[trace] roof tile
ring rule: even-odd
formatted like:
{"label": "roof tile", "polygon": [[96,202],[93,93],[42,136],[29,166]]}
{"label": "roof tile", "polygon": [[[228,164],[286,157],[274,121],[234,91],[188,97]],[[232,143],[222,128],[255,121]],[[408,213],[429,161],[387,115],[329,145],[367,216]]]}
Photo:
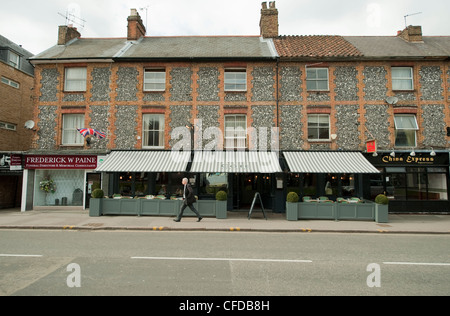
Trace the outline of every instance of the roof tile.
{"label": "roof tile", "polygon": [[360,57],[364,56],[360,51],[343,37],[341,36],[281,36],[273,40],[280,57],[322,57],[320,58],[329,57]]}

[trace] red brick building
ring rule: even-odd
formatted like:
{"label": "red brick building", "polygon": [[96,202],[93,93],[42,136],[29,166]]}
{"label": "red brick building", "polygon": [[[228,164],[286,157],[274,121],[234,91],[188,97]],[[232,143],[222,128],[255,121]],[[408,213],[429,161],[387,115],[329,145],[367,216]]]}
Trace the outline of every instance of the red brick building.
{"label": "red brick building", "polygon": [[[20,167],[20,161],[22,152],[29,150],[31,146],[31,140],[32,132],[28,129],[24,128],[25,123],[33,118],[33,102],[32,98],[34,85],[34,70],[31,64],[26,60],[33,55],[20,46],[0,35],[0,153],[0,208],[11,208],[20,206],[21,201],[22,181],[22,172]],[[13,166],[17,163],[19,166]]]}

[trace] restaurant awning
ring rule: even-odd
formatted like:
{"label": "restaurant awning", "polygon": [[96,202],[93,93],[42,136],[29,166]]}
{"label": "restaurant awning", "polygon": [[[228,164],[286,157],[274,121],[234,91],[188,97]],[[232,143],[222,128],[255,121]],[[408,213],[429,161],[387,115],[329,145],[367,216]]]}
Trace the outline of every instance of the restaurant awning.
{"label": "restaurant awning", "polygon": [[361,152],[327,152],[323,151],[319,152],[314,152],[282,152],[285,158],[289,168],[292,173],[332,173],[337,174],[344,173],[349,174],[353,173],[360,174],[364,174],[379,173],[378,169],[373,166],[362,154]]}
{"label": "restaurant awning", "polygon": [[105,160],[96,170],[98,172],[186,172],[186,169],[191,156],[191,151],[114,151],[109,154]]}
{"label": "restaurant awning", "polygon": [[242,151],[206,151],[195,153],[191,169],[191,172],[208,173],[282,173],[277,153],[273,152],[254,152],[250,151],[246,152]]}

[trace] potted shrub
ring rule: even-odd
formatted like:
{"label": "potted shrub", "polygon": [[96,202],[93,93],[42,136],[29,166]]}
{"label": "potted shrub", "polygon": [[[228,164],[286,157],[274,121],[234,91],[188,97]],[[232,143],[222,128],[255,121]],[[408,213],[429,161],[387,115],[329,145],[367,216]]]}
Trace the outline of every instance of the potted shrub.
{"label": "potted shrub", "polygon": [[96,189],[92,191],[90,202],[89,215],[92,217],[98,217],[102,215],[101,206],[102,208],[102,201],[104,197],[104,191],[100,189]]}
{"label": "potted shrub", "polygon": [[385,195],[381,194],[375,198],[375,221],[378,223],[387,223],[388,221],[388,205],[389,201],[387,197]]}
{"label": "potted shrub", "polygon": [[289,192],[287,196],[286,211],[286,217],[288,221],[297,221],[298,219],[298,205],[299,197],[297,193],[293,192]]}
{"label": "potted shrub", "polygon": [[224,191],[218,191],[216,195],[216,218],[219,219],[226,219],[227,217],[227,193]]}

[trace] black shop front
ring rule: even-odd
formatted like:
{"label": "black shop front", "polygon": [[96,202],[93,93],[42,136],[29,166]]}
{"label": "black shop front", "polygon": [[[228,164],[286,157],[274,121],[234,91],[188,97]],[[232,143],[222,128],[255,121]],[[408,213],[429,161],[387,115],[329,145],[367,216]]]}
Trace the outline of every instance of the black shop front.
{"label": "black shop front", "polygon": [[449,177],[449,152],[443,152],[427,151],[413,152],[409,151],[405,152],[394,151],[380,152],[376,155],[370,154],[366,154],[366,158],[381,172],[377,174],[365,175],[364,188],[366,198],[374,199],[379,194],[385,193],[389,199],[389,212],[403,213],[407,213],[411,212],[415,213],[446,212],[450,212],[449,194],[448,190],[450,186]]}

